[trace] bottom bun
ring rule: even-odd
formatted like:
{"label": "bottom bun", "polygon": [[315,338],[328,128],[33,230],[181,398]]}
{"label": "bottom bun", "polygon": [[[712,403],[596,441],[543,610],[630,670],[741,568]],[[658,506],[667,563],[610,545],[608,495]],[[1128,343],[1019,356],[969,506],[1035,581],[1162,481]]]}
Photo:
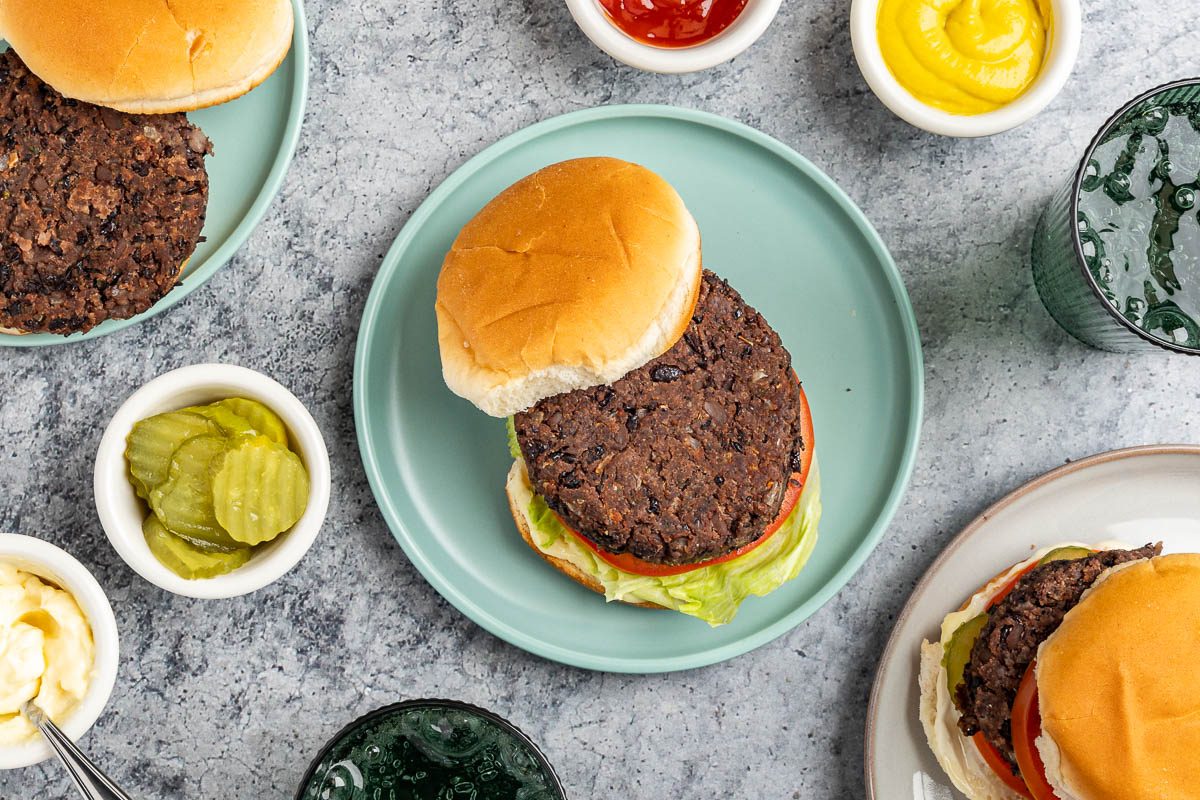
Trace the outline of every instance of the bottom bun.
{"label": "bottom bun", "polygon": [[[543,552],[533,541],[529,520],[517,496],[522,480],[527,487],[530,482],[523,463],[515,462],[509,474],[506,490],[510,513],[525,543],[551,566],[576,582],[601,595],[605,594],[604,588],[599,581],[570,562]],[[643,602],[633,602],[617,600],[626,604],[648,609],[667,610],[664,606]]]}
{"label": "bottom bun", "polygon": [[919,680],[920,695],[920,720],[931,748],[939,764],[956,788],[970,800],[1021,800],[1021,796],[1004,784],[984,762],[973,741],[962,735],[957,728],[958,713],[949,694],[946,671],[942,665],[943,647],[941,643],[924,641],[921,648]]}

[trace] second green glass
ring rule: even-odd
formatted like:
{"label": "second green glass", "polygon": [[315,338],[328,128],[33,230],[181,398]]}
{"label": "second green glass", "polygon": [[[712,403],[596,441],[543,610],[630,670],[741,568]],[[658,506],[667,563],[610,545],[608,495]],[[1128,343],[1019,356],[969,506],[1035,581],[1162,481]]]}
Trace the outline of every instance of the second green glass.
{"label": "second green glass", "polygon": [[1200,355],[1200,126],[1200,78],[1161,86],[1136,98],[1115,114],[1095,136],[1066,186],[1051,199],[1035,230],[1031,258],[1035,283],[1044,306],[1064,329],[1090,346],[1120,352],[1163,351]]}

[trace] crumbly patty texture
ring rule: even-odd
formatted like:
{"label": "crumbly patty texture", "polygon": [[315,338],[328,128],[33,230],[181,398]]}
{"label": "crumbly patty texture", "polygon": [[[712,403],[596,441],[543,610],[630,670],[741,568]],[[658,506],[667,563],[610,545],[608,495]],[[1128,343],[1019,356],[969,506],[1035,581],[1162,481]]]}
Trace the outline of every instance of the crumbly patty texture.
{"label": "crumbly patty texture", "polygon": [[1020,579],[1010,594],[989,612],[989,618],[973,648],[955,699],[962,714],[958,724],[964,735],[971,736],[980,731],[993,746],[1008,759],[1014,774],[1018,774],[1012,742],[1011,723],[1012,707],[1020,684],[1041,643],[1057,630],[1066,614],[1078,604],[1083,594],[1105,570],[1116,565],[1159,555],[1162,545],[1147,545],[1139,549],[1103,551],[1078,560],[1055,561],[1036,567]]}
{"label": "crumbly patty texture", "polygon": [[759,538],[779,512],[788,479],[798,468],[803,450],[800,395],[789,356],[775,331],[726,282],[705,271],[693,320],[681,339],[668,352],[612,384],[553,396],[514,417],[517,437],[535,489],[570,526],[604,550],[662,564],[686,564],[722,556]]}
{"label": "crumbly patty texture", "polygon": [[182,264],[192,255],[204,223],[209,187],[203,158],[213,150],[207,137],[182,114],[152,116],[127,114],[67,99],[34,76],[11,50],[0,56],[0,326],[28,332],[70,333],[87,331],[105,319],[124,319],[145,311],[176,285]]}

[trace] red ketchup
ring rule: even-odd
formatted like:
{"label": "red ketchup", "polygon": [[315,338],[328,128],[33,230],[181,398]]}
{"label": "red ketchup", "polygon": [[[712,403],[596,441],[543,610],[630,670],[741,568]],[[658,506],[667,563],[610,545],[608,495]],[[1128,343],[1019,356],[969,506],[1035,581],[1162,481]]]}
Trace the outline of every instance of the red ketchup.
{"label": "red ketchup", "polygon": [[598,0],[614,25],[632,38],[654,46],[680,48],[699,44],[716,36],[732,24],[745,8],[747,0]]}

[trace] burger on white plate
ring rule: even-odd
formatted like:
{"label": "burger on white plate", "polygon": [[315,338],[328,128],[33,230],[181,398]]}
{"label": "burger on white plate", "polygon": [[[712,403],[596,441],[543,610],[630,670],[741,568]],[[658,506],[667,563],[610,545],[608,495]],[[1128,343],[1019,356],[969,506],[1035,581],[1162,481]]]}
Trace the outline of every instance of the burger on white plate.
{"label": "burger on white plate", "polygon": [[1200,796],[1200,621],[1200,554],[1161,555],[1161,545],[1148,544],[1135,550],[1109,543],[1094,546],[1074,543],[1044,549],[997,576],[942,622],[940,640],[922,645],[920,717],[932,751],[954,785],[971,800],[1192,800]]}

